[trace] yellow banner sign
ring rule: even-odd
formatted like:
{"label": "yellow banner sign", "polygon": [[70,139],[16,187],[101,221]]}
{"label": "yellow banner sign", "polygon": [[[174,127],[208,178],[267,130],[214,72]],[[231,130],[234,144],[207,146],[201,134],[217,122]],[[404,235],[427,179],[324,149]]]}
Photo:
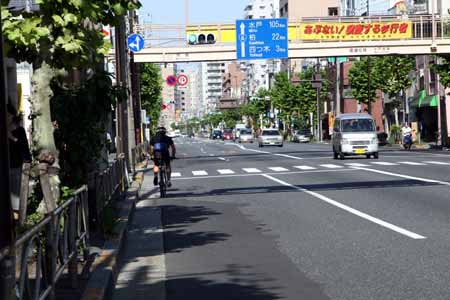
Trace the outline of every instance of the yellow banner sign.
{"label": "yellow banner sign", "polygon": [[328,23],[324,22],[318,23],[304,23],[300,24],[300,40],[307,40],[377,40],[400,39],[407,39],[412,38],[412,22],[408,21],[401,21],[397,22],[383,22],[361,23]]}

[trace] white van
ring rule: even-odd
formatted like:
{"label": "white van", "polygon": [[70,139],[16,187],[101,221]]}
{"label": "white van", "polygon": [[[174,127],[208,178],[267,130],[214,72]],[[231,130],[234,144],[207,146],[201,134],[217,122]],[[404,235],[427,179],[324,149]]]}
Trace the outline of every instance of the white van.
{"label": "white van", "polygon": [[334,122],[332,138],[332,146],[334,159],[341,158],[339,159],[344,159],[346,155],[365,155],[369,159],[372,155],[376,160],[378,157],[378,143],[375,122],[371,115],[363,113],[354,113],[350,114],[342,114],[337,116]]}

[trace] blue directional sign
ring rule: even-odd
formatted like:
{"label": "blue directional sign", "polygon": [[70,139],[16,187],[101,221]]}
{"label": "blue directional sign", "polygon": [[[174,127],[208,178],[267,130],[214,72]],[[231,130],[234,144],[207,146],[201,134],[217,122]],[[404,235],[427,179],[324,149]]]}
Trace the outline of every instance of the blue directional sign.
{"label": "blue directional sign", "polygon": [[242,60],[257,59],[288,58],[288,24],[287,19],[254,19],[236,20],[236,27],[237,59]]}
{"label": "blue directional sign", "polygon": [[131,34],[130,36],[129,34],[127,41],[129,51],[130,50],[134,52],[138,52],[142,50],[144,47],[144,43],[145,45],[144,39],[141,35],[137,34]]}

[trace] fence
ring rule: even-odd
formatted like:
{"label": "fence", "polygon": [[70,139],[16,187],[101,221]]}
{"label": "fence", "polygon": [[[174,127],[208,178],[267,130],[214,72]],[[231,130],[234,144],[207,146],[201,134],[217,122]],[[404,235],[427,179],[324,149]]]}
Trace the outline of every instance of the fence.
{"label": "fence", "polygon": [[[116,197],[120,197],[127,187],[128,181],[125,159],[125,155],[119,155],[112,165],[106,170],[93,176],[89,183],[89,188],[85,185],[74,192],[73,196],[52,212],[45,216],[43,220],[20,236],[15,242],[13,247],[0,249],[0,265],[9,260],[14,261],[11,271],[14,276],[0,278],[0,287],[14,286],[15,299],[22,300],[34,300],[55,299],[56,284],[67,269],[71,287],[76,288],[78,284],[78,266],[88,260],[91,233],[95,230],[103,230],[102,226],[104,210]],[[145,149],[145,145],[140,145],[133,150],[137,158],[133,161],[133,169]],[[15,284],[6,281],[15,279]],[[94,227],[89,226],[94,223]]]}
{"label": "fence", "polygon": [[116,159],[112,165],[107,169],[101,172],[98,172],[91,174],[88,185],[89,187],[89,210],[91,215],[90,220],[91,230],[99,233],[104,233],[104,216],[105,208],[108,207],[113,199],[117,199],[128,186],[128,179],[126,173],[126,162],[125,157],[122,153]]}
{"label": "fence", "polygon": [[138,145],[134,148],[132,150],[132,160],[131,164],[133,169],[133,172],[136,172],[136,167],[137,163],[141,162],[144,158],[147,152],[148,152],[149,144],[148,142],[144,142],[144,143]]}

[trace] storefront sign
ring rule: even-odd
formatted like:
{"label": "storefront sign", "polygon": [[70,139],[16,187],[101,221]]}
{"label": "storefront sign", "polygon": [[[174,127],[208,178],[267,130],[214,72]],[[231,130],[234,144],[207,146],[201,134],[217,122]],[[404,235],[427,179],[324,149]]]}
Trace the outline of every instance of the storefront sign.
{"label": "storefront sign", "polygon": [[407,39],[412,38],[412,23],[408,21],[401,21],[399,22],[383,22],[361,23],[329,23],[325,22],[315,23],[304,23],[300,24],[300,39],[305,40],[344,40],[348,41],[355,40],[377,40],[400,39]]}

